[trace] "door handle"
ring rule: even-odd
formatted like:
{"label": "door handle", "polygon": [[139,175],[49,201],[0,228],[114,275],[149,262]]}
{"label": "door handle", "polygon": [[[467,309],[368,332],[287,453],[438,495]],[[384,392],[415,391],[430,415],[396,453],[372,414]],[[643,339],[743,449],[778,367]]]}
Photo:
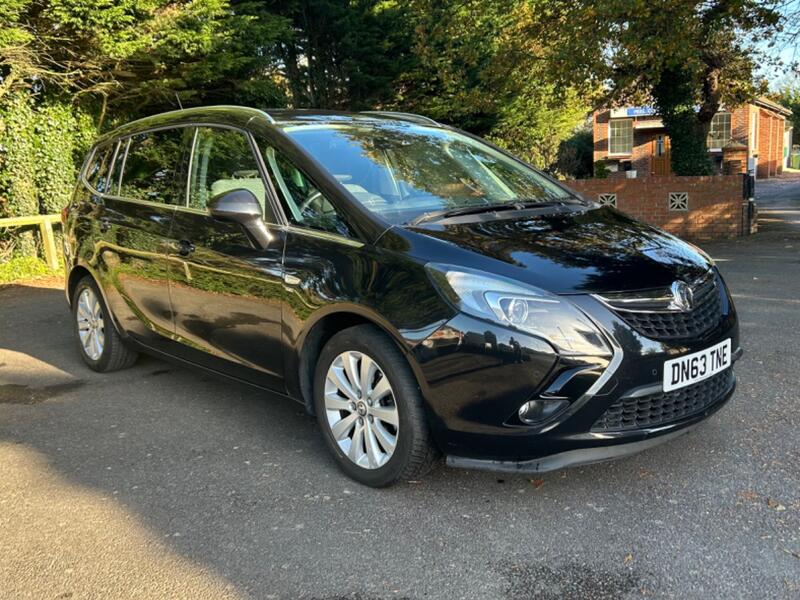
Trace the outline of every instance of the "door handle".
{"label": "door handle", "polygon": [[185,240],[180,240],[177,244],[177,250],[179,255],[183,256],[187,256],[195,251],[195,246],[189,240]]}
{"label": "door handle", "polygon": [[99,220],[99,228],[101,232],[107,232],[111,227],[111,223],[109,218],[107,217],[101,217]]}

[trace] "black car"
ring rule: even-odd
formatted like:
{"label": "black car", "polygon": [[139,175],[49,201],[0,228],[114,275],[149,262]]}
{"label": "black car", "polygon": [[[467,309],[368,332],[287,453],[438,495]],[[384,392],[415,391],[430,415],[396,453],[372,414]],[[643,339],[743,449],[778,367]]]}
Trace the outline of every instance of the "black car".
{"label": "black car", "polygon": [[344,113],[213,107],[162,114],[124,126],[98,140],[85,162],[73,200],[64,211],[68,295],[81,357],[94,371],[110,371],[132,365],[139,350],[173,359],[294,398],[315,416],[338,465],[352,478],[374,487],[420,476],[442,452],[449,465],[518,473],[535,473],[627,455],[677,437],[721,407],[735,391],[733,364],[740,354],[737,318],[729,292],[711,259],[696,247],[611,209],[587,202],[557,182],[483,140],[420,116],[388,112]]}

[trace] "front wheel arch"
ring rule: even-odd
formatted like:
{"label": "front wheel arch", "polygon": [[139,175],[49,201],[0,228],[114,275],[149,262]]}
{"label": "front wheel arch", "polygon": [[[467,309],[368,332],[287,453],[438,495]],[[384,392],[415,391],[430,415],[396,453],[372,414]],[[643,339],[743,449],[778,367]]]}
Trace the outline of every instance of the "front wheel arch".
{"label": "front wheel arch", "polygon": [[352,310],[348,308],[329,312],[321,316],[308,327],[298,341],[297,363],[297,369],[292,371],[297,373],[296,387],[307,411],[311,415],[315,414],[313,394],[314,374],[318,358],[325,344],[336,334],[347,329],[361,325],[371,325],[379,329],[391,339],[404,356],[417,380],[417,384],[424,393],[425,388],[419,366],[411,358],[408,345],[404,344],[401,333],[392,330],[372,315],[360,310]]}

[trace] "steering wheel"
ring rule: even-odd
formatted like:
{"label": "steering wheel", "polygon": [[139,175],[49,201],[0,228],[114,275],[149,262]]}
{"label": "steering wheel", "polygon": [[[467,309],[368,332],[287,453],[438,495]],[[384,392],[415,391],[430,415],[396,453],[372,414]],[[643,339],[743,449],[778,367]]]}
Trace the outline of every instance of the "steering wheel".
{"label": "steering wheel", "polygon": [[307,210],[312,203],[322,197],[322,193],[319,191],[315,191],[301,204],[298,211],[302,214]]}

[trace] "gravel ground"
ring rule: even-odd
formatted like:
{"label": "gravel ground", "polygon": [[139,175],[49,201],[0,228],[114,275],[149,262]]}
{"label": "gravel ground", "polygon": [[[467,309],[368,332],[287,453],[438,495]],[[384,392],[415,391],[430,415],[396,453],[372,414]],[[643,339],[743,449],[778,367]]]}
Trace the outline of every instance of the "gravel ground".
{"label": "gravel ground", "polygon": [[299,405],[147,357],[128,371],[99,376],[83,367],[73,346],[63,292],[41,283],[0,289],[0,598],[304,598],[370,600],[406,598],[800,598],[800,223],[800,179],[776,182],[778,201],[761,198],[762,232],[744,240],[708,245],[732,289],[739,310],[745,355],[738,367],[739,389],[729,405],[687,436],[623,461],[547,474],[534,480],[439,468],[423,480],[380,491],[361,487],[341,476],[326,453],[316,427]]}

